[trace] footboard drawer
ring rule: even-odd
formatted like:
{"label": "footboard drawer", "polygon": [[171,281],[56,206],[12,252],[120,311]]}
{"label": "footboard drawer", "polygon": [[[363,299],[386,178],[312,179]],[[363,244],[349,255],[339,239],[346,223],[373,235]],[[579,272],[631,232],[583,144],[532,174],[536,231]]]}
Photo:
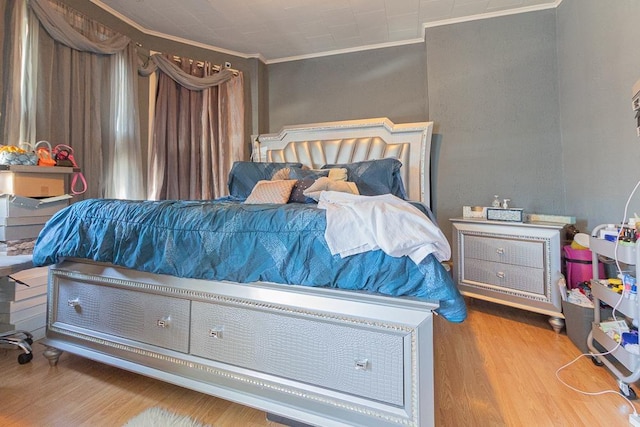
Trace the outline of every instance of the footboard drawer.
{"label": "footboard drawer", "polygon": [[304,316],[286,315],[280,313],[193,301],[192,307],[191,354],[273,375],[396,405],[404,405],[404,380],[403,360],[406,334],[396,331],[382,330]]}
{"label": "footboard drawer", "polygon": [[188,352],[190,300],[124,289],[78,282],[68,279],[62,279],[57,282],[57,293],[55,298],[54,325],[63,328],[67,325],[139,341],[184,353]]}

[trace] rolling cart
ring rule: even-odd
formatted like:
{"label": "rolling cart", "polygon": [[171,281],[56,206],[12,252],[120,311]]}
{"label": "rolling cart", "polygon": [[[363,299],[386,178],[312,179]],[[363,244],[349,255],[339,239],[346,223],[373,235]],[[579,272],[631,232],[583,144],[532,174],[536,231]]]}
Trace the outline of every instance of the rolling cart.
{"label": "rolling cart", "polygon": [[[640,240],[633,245],[618,245],[614,242],[598,238],[599,232],[607,226],[602,224],[593,230],[590,239],[590,248],[593,258],[593,279],[591,289],[594,300],[594,321],[587,339],[587,345],[592,355],[594,363],[599,366],[604,365],[616,376],[621,393],[631,400],[638,398],[631,385],[640,379],[640,355],[630,352],[606,334],[600,327],[600,300],[614,308],[617,304],[616,319],[628,318],[633,320],[640,319],[640,298],[631,295],[622,296],[611,289],[599,283],[598,260],[599,255],[618,260],[618,262],[627,266],[634,277],[638,277],[637,272],[640,265]],[[604,356],[597,356],[601,351],[595,346],[596,342],[607,351],[611,351],[610,356],[614,361]]]}

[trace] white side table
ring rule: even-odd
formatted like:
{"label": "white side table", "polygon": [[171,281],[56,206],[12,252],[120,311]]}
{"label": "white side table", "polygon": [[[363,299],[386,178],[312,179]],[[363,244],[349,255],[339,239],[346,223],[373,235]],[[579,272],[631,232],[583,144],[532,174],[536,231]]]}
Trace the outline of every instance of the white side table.
{"label": "white side table", "polygon": [[558,282],[561,276],[561,234],[565,225],[550,223],[524,223],[456,218],[452,220],[454,232],[453,243],[454,277],[462,294],[468,296],[548,315],[550,316],[549,322],[555,331],[559,332],[564,326],[564,317],[562,313],[561,298]]}

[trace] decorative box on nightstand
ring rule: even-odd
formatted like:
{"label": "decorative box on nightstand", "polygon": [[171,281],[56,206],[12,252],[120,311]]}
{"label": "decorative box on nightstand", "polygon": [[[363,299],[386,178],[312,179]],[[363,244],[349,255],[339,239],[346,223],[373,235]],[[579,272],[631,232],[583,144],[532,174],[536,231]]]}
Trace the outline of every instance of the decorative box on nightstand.
{"label": "decorative box on nightstand", "polygon": [[454,233],[453,244],[454,277],[462,294],[471,297],[490,301],[548,315],[552,318],[548,321],[558,333],[564,325],[564,317],[562,313],[560,292],[557,284],[561,276],[561,234],[565,225],[550,223],[523,223],[479,220],[458,218],[452,220]]}
{"label": "decorative box on nightstand", "polygon": [[523,222],[523,208],[487,208],[487,220],[494,220],[514,222]]}

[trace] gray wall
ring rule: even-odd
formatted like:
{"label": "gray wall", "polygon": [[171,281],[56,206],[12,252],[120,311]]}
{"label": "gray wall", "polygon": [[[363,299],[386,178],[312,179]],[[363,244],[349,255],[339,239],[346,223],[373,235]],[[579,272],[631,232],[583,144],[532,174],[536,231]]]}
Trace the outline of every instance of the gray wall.
{"label": "gray wall", "polygon": [[512,199],[514,206],[541,213],[565,213],[557,82],[555,9],[427,29],[426,45],[420,44],[269,65],[269,131],[276,132],[282,125],[342,119],[387,116],[395,122],[434,120],[435,127],[434,147],[436,194],[433,206],[441,227],[450,238],[450,217],[461,216],[463,205],[487,205],[495,193]]}
{"label": "gray wall", "polygon": [[424,121],[428,118],[426,79],[426,64],[423,44],[413,44],[404,46],[280,63],[270,64],[268,68],[269,78],[269,128],[273,133],[285,125],[377,117],[387,117],[396,122]]}
{"label": "gray wall", "polygon": [[[585,230],[602,223],[622,221],[627,198],[640,178],[640,140],[635,133],[635,121],[631,106],[632,85],[640,78],[640,3],[636,0],[618,0],[610,3],[597,0],[564,0],[557,9],[559,92],[564,158],[562,178],[566,186],[567,211],[583,219]],[[640,194],[636,194],[631,203],[628,216],[636,212],[640,215]]]}
{"label": "gray wall", "polygon": [[555,214],[564,212],[562,172],[562,156],[557,89],[555,10],[547,10],[426,29],[426,41],[430,118],[440,139],[440,155],[438,159],[436,212],[441,228],[450,236],[449,218],[462,216],[462,205],[488,206],[496,194],[512,200],[512,206],[523,208],[528,212]]}

